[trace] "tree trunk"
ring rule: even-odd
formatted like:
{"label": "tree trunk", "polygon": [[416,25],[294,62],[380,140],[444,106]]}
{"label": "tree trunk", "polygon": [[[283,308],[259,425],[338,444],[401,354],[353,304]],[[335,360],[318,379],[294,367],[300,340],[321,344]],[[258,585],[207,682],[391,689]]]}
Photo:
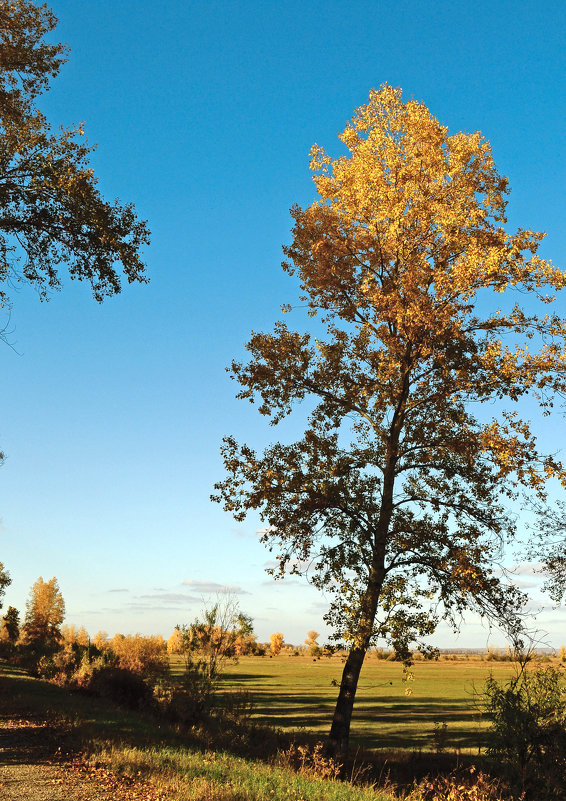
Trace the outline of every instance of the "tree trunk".
{"label": "tree trunk", "polygon": [[380,555],[380,564],[373,567],[364,599],[362,601],[362,612],[353,645],[349,652],[343,671],[339,694],[337,700],[327,746],[327,750],[330,755],[339,757],[347,755],[351,717],[360,674],[364,659],[371,642],[378,602],[384,577],[382,559]]}
{"label": "tree trunk", "polygon": [[350,650],[343,672],[340,690],[336,705],[328,742],[328,752],[333,756],[343,756],[347,753],[351,720],[353,708],[359,677],[367,649],[368,648],[355,647]]}
{"label": "tree trunk", "polygon": [[350,726],[356,692],[360,674],[364,659],[371,642],[378,603],[384,578],[384,563],[386,546],[393,509],[393,493],[398,455],[399,436],[403,426],[405,405],[409,392],[410,365],[408,364],[404,373],[399,399],[392,419],[387,451],[386,467],[384,471],[382,498],[378,524],[375,531],[373,561],[365,594],[361,602],[361,615],[353,646],[350,651],[345,665],[328,741],[327,749],[330,755],[341,757],[346,755],[348,749]]}

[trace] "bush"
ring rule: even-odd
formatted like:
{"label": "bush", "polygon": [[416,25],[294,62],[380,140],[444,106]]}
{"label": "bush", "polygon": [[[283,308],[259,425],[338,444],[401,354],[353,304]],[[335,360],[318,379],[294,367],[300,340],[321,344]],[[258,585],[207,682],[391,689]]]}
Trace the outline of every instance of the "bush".
{"label": "bush", "polygon": [[529,796],[543,799],[564,798],[566,791],[566,699],[562,681],[562,669],[558,667],[527,669],[523,666],[514,678],[505,683],[498,683],[491,674],[486,682],[483,699],[485,712],[491,723],[491,740],[488,752],[509,767],[512,779],[517,777],[521,792]]}
{"label": "bush", "polygon": [[157,681],[153,688],[153,700],[160,714],[168,720],[189,727],[195,726],[203,721],[208,714],[212,705],[213,697],[213,687],[204,674],[195,672],[186,672],[180,680],[175,682],[164,679]]}
{"label": "bush", "polygon": [[303,744],[291,743],[288,749],[280,754],[279,763],[286,767],[290,767],[298,773],[327,780],[335,780],[341,775],[342,764],[325,753],[325,746],[321,743],[317,743],[313,746]]}
{"label": "bush", "polygon": [[139,635],[127,636],[117,633],[107,647],[115,656],[118,667],[139,675],[156,677],[165,675],[168,671],[169,663],[166,644],[161,636],[145,636]]}
{"label": "bush", "polygon": [[246,726],[250,723],[254,710],[254,704],[253,699],[249,691],[245,689],[237,689],[223,694],[221,701],[222,705],[220,716],[225,720],[237,726]]}
{"label": "bush", "polygon": [[426,777],[416,785],[405,801],[501,801],[507,795],[500,783],[487,775],[480,772],[478,773],[473,765],[469,770],[457,770],[447,776],[441,776],[432,778]]}
{"label": "bush", "polygon": [[91,665],[89,670],[85,667],[83,674],[83,682],[82,689],[101,697],[107,698],[120,705],[132,709],[138,709],[144,706],[151,697],[151,691],[149,687],[139,675],[127,669],[103,665]]}
{"label": "bush", "polygon": [[42,655],[37,661],[34,672],[40,677],[49,680],[54,678],[57,672],[57,668],[53,657],[45,655]]}

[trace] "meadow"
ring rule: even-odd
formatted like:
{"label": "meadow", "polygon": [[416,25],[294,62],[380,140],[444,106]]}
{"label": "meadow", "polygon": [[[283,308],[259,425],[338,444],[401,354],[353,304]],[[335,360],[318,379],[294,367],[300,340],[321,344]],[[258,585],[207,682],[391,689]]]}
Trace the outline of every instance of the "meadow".
{"label": "meadow", "polygon": [[[363,667],[352,720],[351,742],[353,748],[417,751],[436,751],[444,749],[474,754],[485,744],[485,730],[487,723],[480,713],[478,696],[490,671],[499,681],[511,675],[513,668],[508,662],[483,661],[478,658],[415,662],[411,670],[413,680],[403,681],[403,668],[400,663],[369,657]],[[309,657],[280,655],[274,658],[253,656],[242,657],[236,664],[227,664],[221,682],[220,691],[242,689],[249,691],[253,704],[255,720],[286,732],[300,732],[321,739],[328,733],[344,663],[339,656],[314,660]],[[183,668],[182,657],[172,657],[172,672],[179,674]]]}
{"label": "meadow", "polygon": [[[246,690],[253,702],[252,728],[226,728],[221,716],[218,728],[203,726],[190,729],[169,725],[146,712],[129,711],[103,699],[79,693],[27,675],[20,669],[0,664],[0,716],[42,717],[53,721],[52,728],[58,744],[82,752],[85,764],[107,769],[129,781],[145,780],[170,801],[288,801],[315,798],[319,801],[398,801],[423,776],[476,766],[489,772],[490,762],[482,752],[486,739],[486,721],[481,718],[477,696],[490,672],[500,681],[512,674],[511,663],[465,659],[415,662],[412,681],[404,681],[402,664],[370,657],[363,668],[352,724],[351,759],[345,764],[345,777],[362,779],[362,787],[336,780],[323,759],[311,759],[315,742],[323,739],[328,731],[343,664],[340,656],[316,659],[283,655],[272,657],[247,656],[225,665],[217,701]],[[184,668],[182,657],[172,657],[172,674],[180,676]],[[302,744],[310,744],[307,763],[300,759]],[[417,791],[410,798],[421,799]]]}

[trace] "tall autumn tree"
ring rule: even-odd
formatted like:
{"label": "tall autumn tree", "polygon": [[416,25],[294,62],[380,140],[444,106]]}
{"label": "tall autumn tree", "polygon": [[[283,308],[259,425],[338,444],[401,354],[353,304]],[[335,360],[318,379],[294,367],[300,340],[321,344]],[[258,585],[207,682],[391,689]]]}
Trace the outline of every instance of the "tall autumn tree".
{"label": "tall autumn tree", "polygon": [[65,604],[55,576],[46,582],[40,576],[30,590],[29,598],[27,602],[24,623],[21,631],[23,644],[27,646],[33,654],[38,657],[43,654],[49,654],[56,650],[62,640],[61,626],[65,615]]}
{"label": "tall autumn tree", "polygon": [[507,180],[498,174],[489,145],[479,133],[450,135],[421,102],[403,102],[401,90],[384,85],[357,111],[339,138],[350,153],[334,160],[316,145],[311,154],[318,199],[308,208],[293,207],[294,229],[284,269],[300,281],[304,301],[320,325],[317,337],[293,331],[281,321],[272,333],[254,333],[248,344],[249,362],[232,364],[231,374],[241,386],[238,397],[259,402],[259,411],[276,425],[298,405],[312,409],[303,437],[289,445],[277,442],[260,453],[228,436],[222,450],[227,474],[214,495],[239,521],[256,509],[265,523],[263,539],[275,552],[281,573],[309,564],[312,581],[331,598],[326,620],[349,646],[330,734],[329,749],[337,753],[346,751],[357,684],[366,651],[377,637],[385,638],[407,659],[410,645],[433,632],[441,616],[456,624],[468,607],[499,621],[515,634],[520,627],[520,596],[495,570],[503,543],[515,533],[514,516],[507,511],[522,490],[542,497],[548,477],[566,480],[561,464],[539,452],[533,433],[516,408],[525,398],[550,412],[554,396],[566,389],[563,321],[545,305],[566,283],[565,274],[536,255],[542,234],[524,230],[505,232]]}
{"label": "tall autumn tree", "polygon": [[56,26],[57,19],[45,5],[36,5],[29,0],[12,0],[0,4],[0,306],[9,305],[8,289],[11,282],[21,281],[33,285],[42,297],[60,286],[60,268],[64,267],[73,279],[89,281],[96,301],[120,292],[122,272],[128,281],[146,281],[140,249],[150,241],[146,222],[138,220],[133,205],[106,202],[97,188],[97,179],[88,163],[92,148],[85,144],[82,125],[53,132],[47,119],[37,106],[38,97],[46,90],[66,59],[67,48],[61,44],[50,44],[46,38]]}
{"label": "tall autumn tree", "polygon": [[284,635],[280,632],[276,632],[270,635],[270,651],[273,656],[277,656],[281,651],[284,641]]}

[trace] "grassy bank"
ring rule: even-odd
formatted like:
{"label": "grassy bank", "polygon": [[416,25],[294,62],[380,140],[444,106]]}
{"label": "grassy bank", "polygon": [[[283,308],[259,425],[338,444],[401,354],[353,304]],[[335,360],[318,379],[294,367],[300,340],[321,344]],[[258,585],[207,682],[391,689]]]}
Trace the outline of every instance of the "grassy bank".
{"label": "grassy bank", "polygon": [[[57,741],[70,749],[82,750],[89,761],[126,776],[143,778],[164,792],[171,801],[299,801],[304,798],[320,801],[392,801],[393,793],[368,787],[354,787],[350,784],[313,775],[317,766],[306,765],[302,771],[293,769],[284,758],[274,759],[271,764],[205,746],[198,738],[185,736],[168,726],[156,724],[154,720],[137,713],[121,710],[99,699],[73,694],[41,680],[30,678],[20,671],[2,665],[0,672],[0,712],[1,716],[49,717],[58,733]],[[325,764],[320,763],[317,769],[324,774]]]}

